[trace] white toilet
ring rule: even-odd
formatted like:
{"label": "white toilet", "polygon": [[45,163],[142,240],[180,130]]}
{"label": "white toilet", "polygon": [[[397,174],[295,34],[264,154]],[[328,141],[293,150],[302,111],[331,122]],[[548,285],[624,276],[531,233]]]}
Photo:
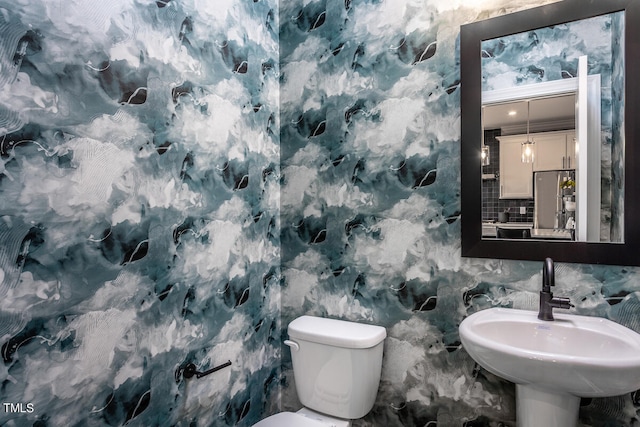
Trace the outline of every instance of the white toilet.
{"label": "white toilet", "polygon": [[339,320],[307,316],[302,316],[292,321],[288,327],[289,340],[284,341],[291,348],[294,375],[297,392],[300,401],[305,407],[297,412],[284,412],[273,415],[257,423],[253,427],[351,427],[351,420],[361,418],[371,410],[375,401],[380,381],[384,340],[386,336],[386,330],[382,327]]}

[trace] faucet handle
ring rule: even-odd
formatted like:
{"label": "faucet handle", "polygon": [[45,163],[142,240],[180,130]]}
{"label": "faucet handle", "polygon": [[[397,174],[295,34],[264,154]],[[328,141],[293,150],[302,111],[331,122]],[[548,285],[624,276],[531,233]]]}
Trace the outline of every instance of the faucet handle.
{"label": "faucet handle", "polygon": [[554,263],[552,259],[547,257],[544,262],[542,279],[542,287],[544,292],[550,292],[550,286],[555,286],[555,270]]}
{"label": "faucet handle", "polygon": [[565,309],[569,309],[573,307],[575,307],[571,302],[569,298],[561,297],[553,297],[550,302],[551,306],[555,308]]}

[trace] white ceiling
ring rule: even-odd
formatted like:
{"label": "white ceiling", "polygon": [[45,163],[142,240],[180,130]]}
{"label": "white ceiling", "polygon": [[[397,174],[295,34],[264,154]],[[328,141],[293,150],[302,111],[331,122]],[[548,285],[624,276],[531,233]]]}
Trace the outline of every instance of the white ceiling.
{"label": "white ceiling", "polygon": [[[530,123],[536,123],[551,122],[570,119],[574,121],[575,115],[575,94],[558,96],[530,100]],[[483,107],[483,120],[485,129],[496,129],[505,126],[510,126],[522,124],[526,126],[527,120],[527,100],[508,103],[502,103]],[[509,115],[509,111],[514,111],[516,115]]]}

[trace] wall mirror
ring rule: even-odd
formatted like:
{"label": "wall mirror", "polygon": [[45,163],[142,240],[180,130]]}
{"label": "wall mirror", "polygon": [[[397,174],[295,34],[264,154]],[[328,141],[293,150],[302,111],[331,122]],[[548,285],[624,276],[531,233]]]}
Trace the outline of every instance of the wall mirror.
{"label": "wall mirror", "polygon": [[640,3],[633,0],[566,0],[461,26],[461,92],[462,256],[475,257],[538,260],[551,256],[555,261],[618,265],[640,265],[640,228],[637,217],[640,212],[639,165],[634,167],[640,124],[635,118],[640,112],[640,88],[635,76],[639,75],[640,30],[632,23],[640,21]]}

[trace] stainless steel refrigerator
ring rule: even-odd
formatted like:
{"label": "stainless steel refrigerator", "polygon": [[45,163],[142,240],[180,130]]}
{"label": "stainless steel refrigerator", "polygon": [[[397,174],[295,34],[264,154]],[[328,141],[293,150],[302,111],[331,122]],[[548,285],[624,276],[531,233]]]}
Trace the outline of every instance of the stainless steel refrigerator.
{"label": "stainless steel refrigerator", "polygon": [[574,235],[575,223],[575,170],[553,170],[547,171],[534,172],[534,230],[542,234],[547,234],[551,237],[561,234],[566,238]]}

